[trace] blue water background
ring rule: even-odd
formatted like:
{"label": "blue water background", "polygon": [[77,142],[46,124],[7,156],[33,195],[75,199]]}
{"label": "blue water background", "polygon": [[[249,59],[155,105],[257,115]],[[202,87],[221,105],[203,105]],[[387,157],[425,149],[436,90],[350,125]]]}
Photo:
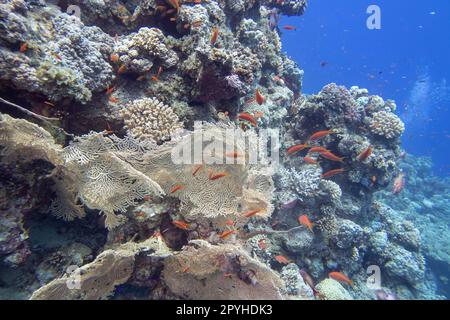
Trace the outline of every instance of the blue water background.
{"label": "blue water background", "polygon": [[[332,82],[349,87],[355,85],[369,89],[370,93],[380,95],[385,99],[394,99],[398,105],[397,113],[407,125],[403,140],[403,146],[407,152],[422,156],[431,156],[435,165],[435,174],[449,177],[450,171],[450,135],[448,123],[450,119],[450,1],[444,0],[384,0],[380,1],[352,0],[335,1],[329,0],[311,0],[303,17],[283,17],[279,26],[292,25],[298,27],[296,31],[282,30],[283,50],[305,70],[303,93],[310,94],[316,93],[326,84]],[[366,25],[368,5],[377,4],[381,9],[381,30],[369,30]]]}

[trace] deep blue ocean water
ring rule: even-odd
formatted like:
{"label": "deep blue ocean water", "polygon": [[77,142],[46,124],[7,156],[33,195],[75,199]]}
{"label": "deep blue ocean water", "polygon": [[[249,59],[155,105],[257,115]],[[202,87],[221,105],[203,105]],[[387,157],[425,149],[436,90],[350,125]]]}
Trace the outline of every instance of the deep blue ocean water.
{"label": "deep blue ocean water", "polygon": [[[420,156],[431,156],[435,165],[435,173],[442,176],[450,176],[450,135],[448,123],[450,119],[450,1],[444,0],[411,1],[407,0],[346,0],[342,1],[322,0],[309,1],[307,10],[302,17],[283,17],[280,26],[291,25],[298,27],[295,31],[282,30],[283,50],[305,70],[303,93],[310,94],[316,93],[326,84],[332,82],[349,87],[355,85],[369,89],[369,93],[381,95],[385,99],[394,99],[398,105],[397,113],[405,123],[406,129],[403,139],[403,146],[407,152]],[[366,11],[369,5],[378,5],[381,10],[381,30],[369,30],[366,25],[369,15]]]}

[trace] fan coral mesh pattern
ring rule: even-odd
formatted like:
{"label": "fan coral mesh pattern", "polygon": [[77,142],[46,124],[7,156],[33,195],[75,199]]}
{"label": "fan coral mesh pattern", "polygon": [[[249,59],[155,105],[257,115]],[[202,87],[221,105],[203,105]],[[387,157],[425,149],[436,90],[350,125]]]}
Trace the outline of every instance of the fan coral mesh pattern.
{"label": "fan coral mesh pattern", "polygon": [[374,113],[370,126],[371,131],[375,134],[383,136],[388,139],[397,138],[401,136],[405,129],[404,123],[400,119],[399,117],[394,114],[390,112],[384,111],[381,111]]}
{"label": "fan coral mesh pattern", "polygon": [[78,194],[81,201],[91,209],[97,209],[105,213],[107,228],[112,228],[123,222],[123,217],[115,215],[114,211],[125,212],[128,207],[137,204],[136,200],[142,199],[148,195],[160,196],[164,193],[157,183],[128,163],[126,159],[139,158],[154,145],[137,142],[131,138],[120,139],[114,136],[105,138],[102,133],[92,133],[78,138],[76,142],[65,149],[64,155],[67,164],[72,171],[76,172],[80,180],[78,187]]}
{"label": "fan coral mesh pattern", "polygon": [[168,140],[170,139],[171,135],[182,129],[182,125],[179,121],[178,117],[169,106],[166,105],[154,98],[144,98],[133,101],[120,111],[120,114],[123,118],[125,123],[125,127],[130,135],[135,138],[142,139],[150,139],[158,142]]}

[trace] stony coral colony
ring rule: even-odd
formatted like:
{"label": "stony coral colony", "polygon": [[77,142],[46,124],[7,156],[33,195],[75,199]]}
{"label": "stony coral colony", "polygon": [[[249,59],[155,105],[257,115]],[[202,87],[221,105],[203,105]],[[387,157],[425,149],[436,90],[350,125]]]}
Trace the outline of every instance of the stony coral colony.
{"label": "stony coral colony", "polygon": [[[366,265],[378,264],[386,274],[381,290],[390,296],[422,297],[426,270],[413,225],[410,230],[411,239],[397,240],[402,224],[395,228],[383,221],[388,208],[373,200],[373,193],[386,187],[399,175],[400,138],[405,126],[395,114],[395,102],[370,95],[365,89],[328,84],[316,96],[301,95],[302,70],[281,51],[280,37],[269,21],[275,14],[302,15],[307,1],[169,0],[100,3],[93,1],[80,2],[80,17],[64,14],[66,9],[48,3],[44,6],[21,0],[8,0],[0,4],[2,26],[0,59],[2,96],[8,91],[9,100],[1,99],[10,112],[1,114],[0,128],[2,187],[3,210],[0,243],[1,265],[30,271],[24,284],[10,284],[17,297],[37,299],[104,299],[123,295],[114,289],[121,284],[144,289],[146,299],[188,298],[247,299],[375,299],[377,294],[366,286]],[[281,164],[274,168],[242,161],[235,164],[173,164],[170,150],[182,139],[193,140],[193,121],[202,121],[202,130],[221,141],[225,129],[241,130],[243,138],[258,139],[260,130],[280,130]],[[65,286],[68,275],[59,278],[59,271],[74,263],[82,270],[81,289],[68,290]],[[52,232],[65,229],[64,237],[55,235],[54,246],[46,246],[42,234],[28,237],[41,227]],[[246,158],[244,139],[224,156],[235,159]],[[36,214],[49,211],[66,222]]]}

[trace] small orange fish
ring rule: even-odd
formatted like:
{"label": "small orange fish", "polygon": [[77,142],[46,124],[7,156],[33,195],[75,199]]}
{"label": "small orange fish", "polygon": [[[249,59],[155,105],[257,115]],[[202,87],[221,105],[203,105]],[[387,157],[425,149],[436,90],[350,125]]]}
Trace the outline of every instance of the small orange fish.
{"label": "small orange fish", "polygon": [[236,151],[231,152],[227,153],[224,155],[229,158],[236,158],[234,159],[238,158],[243,157],[243,155]]}
{"label": "small orange fish", "polygon": [[221,239],[225,239],[231,235],[236,233],[236,230],[226,230],[228,231],[224,231],[219,237]]}
{"label": "small orange fish", "polygon": [[256,119],[258,119],[264,117],[264,112],[260,111],[257,111],[253,113],[253,117]]}
{"label": "small orange fish", "polygon": [[314,231],[312,229],[314,224],[310,221],[307,215],[302,215],[298,217],[298,220],[300,224],[306,227],[312,232]]}
{"label": "small orange fish", "polygon": [[184,230],[188,230],[189,226],[189,224],[183,221],[179,220],[175,220],[171,222],[176,226],[176,227],[181,229]]}
{"label": "small orange fish", "polygon": [[179,0],[169,0],[169,2],[174,8],[175,10],[176,8],[177,13],[179,12],[180,8]]}
{"label": "small orange fish", "polygon": [[172,194],[180,190],[184,189],[184,186],[180,185],[177,185],[173,187],[170,191],[171,194],[172,192]]}
{"label": "small orange fish", "polygon": [[116,97],[110,96],[109,98],[109,102],[114,103],[118,103],[120,100]]}
{"label": "small orange fish", "polygon": [[314,141],[324,137],[333,133],[335,132],[332,130],[325,130],[323,131],[319,131],[310,136],[309,141]]}
{"label": "small orange fish", "polygon": [[21,53],[25,53],[23,52],[27,51],[28,47],[28,43],[24,42],[20,47],[19,50]]}
{"label": "small orange fish", "polygon": [[245,112],[243,112],[238,114],[238,119],[243,120],[250,122],[253,126],[257,127],[257,122],[255,118],[251,115]]}
{"label": "small orange fish", "polygon": [[115,53],[112,53],[110,56],[110,60],[115,63],[118,62],[120,57],[119,54]]}
{"label": "small orange fish", "polygon": [[287,155],[290,155],[303,150],[309,147],[309,145],[307,144],[298,144],[291,147],[287,150]]}
{"label": "small orange fish", "polygon": [[394,180],[392,192],[394,194],[398,194],[404,189],[405,183],[405,175],[404,173],[400,173]]}
{"label": "small orange fish", "polygon": [[156,76],[151,76],[151,78],[150,79],[155,82],[158,82],[159,80],[160,79]]}
{"label": "small orange fish", "polygon": [[190,269],[190,267],[185,267],[182,272],[185,273],[187,273]]}
{"label": "small orange fish", "polygon": [[347,276],[340,272],[330,272],[329,275],[329,277],[335,280],[340,282],[350,284],[348,285],[353,285],[352,279],[351,281]]}
{"label": "small orange fish", "polygon": [[245,213],[244,216],[245,217],[247,218],[255,216],[255,215],[261,211],[263,210],[261,209],[254,209],[256,210],[252,210]]}
{"label": "small orange fish", "polygon": [[345,172],[345,169],[336,169],[328,171],[321,175],[321,178],[328,178],[336,175]]}
{"label": "small orange fish", "polygon": [[121,65],[117,71],[118,74],[122,74],[126,72],[127,68],[126,69],[126,65]]}
{"label": "small orange fish", "polygon": [[316,165],[318,162],[314,159],[310,157],[306,156],[303,158],[305,162],[309,164]]}
{"label": "small orange fish", "polygon": [[202,169],[203,165],[197,165],[194,169],[192,173],[192,176],[196,176],[197,173]]}
{"label": "small orange fish", "polygon": [[275,260],[280,263],[283,264],[289,264],[290,262],[285,256],[281,255],[277,255],[276,257],[275,255]]}
{"label": "small orange fish", "polygon": [[231,226],[233,226],[235,223],[233,220],[229,219],[226,221],[226,225]]}
{"label": "small orange fish", "polygon": [[114,91],[115,87],[111,85],[112,86],[109,86],[106,90],[106,94],[109,95]]}
{"label": "small orange fish", "polygon": [[267,244],[265,239],[261,239],[258,241],[258,245],[259,249],[264,250],[268,249],[267,248]]}
{"label": "small orange fish", "polygon": [[323,147],[319,146],[314,146],[316,147],[312,147],[309,151],[309,153],[320,153],[329,152],[329,150]]}
{"label": "small orange fish", "polygon": [[265,102],[265,98],[262,96],[259,90],[260,89],[256,89],[255,98],[256,102],[260,105],[261,105]]}
{"label": "small orange fish", "polygon": [[369,146],[369,147],[358,155],[357,160],[359,161],[363,161],[367,159],[372,153],[373,148],[371,147],[373,146]]}
{"label": "small orange fish", "polygon": [[283,29],[291,31],[296,30],[297,30],[297,27],[289,25],[285,25],[284,27],[283,25]]}
{"label": "small orange fish", "polygon": [[148,195],[144,196],[143,200],[146,201],[151,201],[152,199],[152,197]]}
{"label": "small orange fish", "polygon": [[329,152],[324,152],[320,153],[321,156],[329,160],[337,162],[343,162],[343,158],[341,157],[339,157],[333,154],[332,152],[328,151]]}
{"label": "small orange fish", "polygon": [[210,40],[211,46],[214,46],[218,38],[219,33],[219,29],[216,27],[215,26],[212,30],[212,35]]}
{"label": "small orange fish", "polygon": [[217,174],[212,173],[209,177],[210,180],[215,180],[228,176],[228,173],[224,172],[220,172],[222,173],[215,173]]}

